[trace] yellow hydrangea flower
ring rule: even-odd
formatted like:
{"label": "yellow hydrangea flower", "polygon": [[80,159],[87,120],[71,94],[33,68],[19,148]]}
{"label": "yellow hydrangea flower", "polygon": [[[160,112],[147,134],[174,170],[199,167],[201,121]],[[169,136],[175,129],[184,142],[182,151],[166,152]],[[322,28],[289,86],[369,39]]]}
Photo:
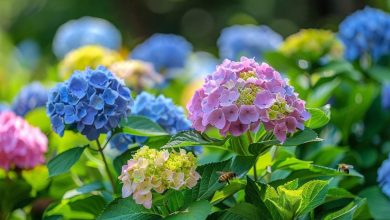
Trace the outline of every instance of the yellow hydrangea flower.
{"label": "yellow hydrangea flower", "polygon": [[343,47],[340,41],[336,37],[334,33],[328,30],[314,29],[303,29],[297,33],[290,36],[285,40],[279,49],[279,51],[288,57],[296,59],[303,59],[309,61],[317,61],[321,58],[328,55],[333,58],[341,58],[343,54]]}
{"label": "yellow hydrangea flower", "polygon": [[88,67],[95,68],[100,65],[108,67],[112,64],[119,61],[123,60],[123,59],[118,52],[96,45],[88,45],[74,50],[67,54],[65,58],[60,62],[59,69],[60,77],[65,80],[68,79],[75,70],[83,70]]}
{"label": "yellow hydrangea flower", "polygon": [[138,91],[142,90],[146,88],[152,88],[157,85],[163,82],[163,77],[158,73],[153,68],[152,64],[145,62],[137,60],[127,60],[113,63],[109,68],[111,72],[112,72],[118,77],[124,80],[125,84],[130,87]]}

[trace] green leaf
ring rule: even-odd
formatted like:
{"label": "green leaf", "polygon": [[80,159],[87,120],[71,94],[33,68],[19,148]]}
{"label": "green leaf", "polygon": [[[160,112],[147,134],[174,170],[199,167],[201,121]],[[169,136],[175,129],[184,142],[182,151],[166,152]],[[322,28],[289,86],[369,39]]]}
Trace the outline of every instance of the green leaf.
{"label": "green leaf", "polygon": [[367,203],[370,210],[371,214],[374,219],[388,219],[389,215],[390,199],[386,197],[378,186],[373,186],[365,189],[361,192],[359,194],[360,197],[367,198]]}
{"label": "green leaf", "polygon": [[146,117],[142,116],[140,116],[130,115],[130,116],[126,118],[127,119],[121,121],[120,125],[123,129],[123,132],[126,133],[133,135],[140,136],[144,136],[148,137],[155,136],[161,136],[168,135],[168,133],[156,123]]}
{"label": "green leaf", "polygon": [[297,214],[301,216],[311,211],[315,208],[324,203],[327,193],[329,189],[329,182],[327,181],[315,180],[306,183],[298,189],[302,189],[302,200],[299,207],[297,211]]}
{"label": "green leaf", "polygon": [[350,220],[354,219],[354,216],[357,211],[359,211],[359,208],[366,204],[366,199],[358,199],[354,201],[353,201],[343,208],[335,212],[328,214],[324,217],[324,220]]}
{"label": "green leaf", "polygon": [[220,171],[230,171],[231,160],[222,161],[222,162],[206,164],[198,167],[197,172],[201,175],[201,179],[200,179],[195,187],[191,189],[186,191],[186,202],[198,200],[207,199],[211,197],[215,192],[223,187],[225,183],[219,183],[218,180],[220,174],[217,173]]}
{"label": "green leaf", "polygon": [[162,147],[163,146],[168,143],[168,142],[171,138],[171,136],[167,135],[165,136],[161,136],[149,137],[146,143],[143,144],[152,148],[158,149]]}
{"label": "green leaf", "polygon": [[172,148],[185,147],[192,146],[205,145],[222,146],[225,142],[228,139],[222,140],[214,139],[200,133],[194,130],[189,130],[187,131],[179,132],[179,133],[173,136],[172,137],[167,144],[162,147],[163,148]]}
{"label": "green leaf", "polygon": [[250,153],[248,149],[249,145],[249,141],[246,135],[242,135],[238,137],[231,137],[228,142],[228,149],[229,149],[239,155],[243,155],[245,156],[250,155]]}
{"label": "green leaf", "polygon": [[[286,139],[286,141],[280,146],[296,146],[307,143],[311,142],[315,142],[322,141],[322,139],[318,138],[318,137],[317,133],[310,129],[306,128],[305,130],[301,131],[298,132],[291,137]],[[257,143],[251,144],[254,146],[250,147],[250,148],[252,152],[263,152],[265,147],[265,146],[262,145],[270,146],[277,145],[281,143],[277,140],[275,138],[274,140],[262,141]],[[259,146],[260,150],[257,149]]]}
{"label": "green leaf", "polygon": [[132,154],[139,148],[135,148],[133,149],[129,149],[124,152],[120,155],[116,157],[113,161],[114,168],[118,175],[121,174],[122,166],[126,164],[127,164],[127,162],[132,156]]}
{"label": "green leaf", "polygon": [[0,179],[0,217],[4,214],[13,210],[16,208],[22,208],[17,205],[23,203],[23,201],[28,200],[29,200],[30,196],[31,186],[25,182],[24,181],[16,180],[4,179]]}
{"label": "green leaf", "polygon": [[330,119],[330,107],[331,106],[327,105],[322,108],[323,109],[317,108],[307,108],[307,109],[311,116],[309,120],[305,122],[305,126],[309,128],[314,129],[322,127],[328,123]]}
{"label": "green leaf", "polygon": [[341,199],[346,199],[346,198],[350,199],[354,199],[357,197],[348,191],[342,188],[330,188],[327,193],[326,200],[326,202],[329,202]]}
{"label": "green leaf", "polygon": [[342,76],[356,81],[360,80],[362,78],[362,74],[356,70],[352,64],[346,61],[337,60],[334,60],[327,64],[323,67],[317,68],[312,76],[315,78],[321,79],[328,78],[333,78],[338,76]]}
{"label": "green leaf", "polygon": [[264,55],[264,59],[271,65],[273,66],[280,71],[287,72],[292,72],[299,73],[302,71],[301,70],[295,61],[296,60],[291,59],[287,57],[283,54],[277,51],[269,51],[271,52],[266,52]]}
{"label": "green leaf", "polygon": [[379,83],[383,83],[390,82],[389,68],[384,67],[380,66],[375,66],[373,67],[367,71],[370,76],[374,79],[378,81]]}
{"label": "green leaf", "polygon": [[167,206],[171,214],[172,213],[178,211],[184,204],[184,196],[182,192],[181,191],[177,191],[173,190],[175,191],[171,191],[171,193],[165,197],[167,198],[163,199],[167,202]]}
{"label": "green leaf", "polygon": [[230,208],[224,212],[220,219],[223,220],[229,220],[244,219],[248,220],[257,219],[270,219],[268,218],[264,218],[264,217],[261,212],[257,207],[252,204],[244,202],[237,204],[231,208]]}
{"label": "green leaf", "polygon": [[88,193],[99,190],[104,188],[104,185],[100,182],[92,182],[94,183],[87,184],[80,187],[76,189],[71,190],[65,193],[63,197],[63,199],[69,199],[76,196]]}
{"label": "green leaf", "polygon": [[206,219],[209,214],[210,214],[212,206],[210,204],[207,200],[201,200],[192,203],[184,210],[169,216],[165,219],[172,220],[184,220],[182,219],[189,220],[202,220]]}
{"label": "green leaf", "polygon": [[318,165],[332,167],[336,167],[341,161],[344,157],[348,150],[349,149],[345,147],[331,146],[325,146],[327,147],[323,147],[314,154],[311,156],[307,158],[309,160]]}
{"label": "green leaf", "polygon": [[116,199],[106,206],[106,207],[97,219],[104,220],[120,220],[124,219],[141,220],[149,220],[162,219],[162,217],[145,208],[141,205],[136,204],[131,196],[127,198],[120,198]]}
{"label": "green leaf", "polygon": [[212,205],[214,205],[224,200],[233,195],[237,192],[241,190],[245,187],[245,184],[232,180],[234,181],[230,181],[230,184],[229,184],[220,190],[216,192],[210,202],[211,202]]}
{"label": "green leaf", "polygon": [[273,146],[275,146],[271,143],[277,143],[276,141],[274,142],[270,142],[266,141],[268,142],[264,142],[254,143],[250,144],[248,148],[250,153],[254,155],[256,155],[260,156],[267,152]]}
{"label": "green leaf", "polygon": [[271,219],[271,215],[267,207],[262,200],[262,196],[259,188],[255,181],[254,181],[250,178],[247,175],[247,184],[245,188],[245,201],[254,205],[260,210],[262,218],[265,219]]}
{"label": "green leaf", "polygon": [[316,141],[320,141],[323,139],[318,138],[318,137],[317,133],[310,129],[306,129],[304,130],[299,132],[293,135],[293,137],[287,139],[283,145],[281,146],[296,146],[310,142]]}
{"label": "green leaf", "polygon": [[343,100],[343,106],[336,108],[332,108],[332,116],[331,120],[342,132],[342,136],[344,143],[348,140],[352,125],[362,119],[365,114],[380,90],[376,84],[375,84],[367,84],[363,85],[349,85],[350,87],[346,89],[339,91],[339,96],[342,96]]}
{"label": "green leaf", "polygon": [[268,151],[271,147],[275,145],[288,146],[296,146],[307,143],[311,142],[315,142],[322,141],[322,139],[318,138],[318,137],[317,133],[310,129],[306,128],[305,130],[301,131],[298,132],[291,137],[286,139],[286,141],[282,144],[277,140],[276,139],[264,141],[257,142],[257,143],[250,144],[248,148],[250,153],[254,155],[262,155]]}
{"label": "green leaf", "polygon": [[48,162],[47,166],[49,170],[49,177],[57,176],[58,175],[67,172],[79,159],[83,152],[86,147],[82,147],[75,147],[61,153],[56,156]]}
{"label": "green leaf", "polygon": [[307,106],[310,107],[314,108],[319,107],[326,104],[335,89],[339,86],[340,82],[340,80],[336,79],[335,80],[325,83],[313,89],[313,90],[310,94],[307,99]]}
{"label": "green leaf", "polygon": [[255,156],[240,156],[238,155],[233,158],[231,166],[231,171],[235,172],[238,176],[242,176],[242,175],[247,173],[253,166],[256,161],[257,157]]}
{"label": "green leaf", "polygon": [[74,201],[69,202],[68,206],[69,205],[72,211],[72,212],[77,211],[90,213],[95,216],[95,217],[99,215],[106,205],[106,203],[104,199],[101,196],[97,195],[93,195],[82,199],[78,199]]}
{"label": "green leaf", "polygon": [[363,176],[354,170],[350,170],[349,174],[330,168],[313,164],[309,161],[303,161],[292,157],[284,159],[276,161],[272,166],[272,170],[284,170],[293,171],[289,175],[283,178],[272,182],[274,186],[275,185],[282,184],[286,182],[291,181],[297,178],[301,180],[310,180],[316,178],[340,176],[354,178],[358,178],[359,180],[363,180]]}

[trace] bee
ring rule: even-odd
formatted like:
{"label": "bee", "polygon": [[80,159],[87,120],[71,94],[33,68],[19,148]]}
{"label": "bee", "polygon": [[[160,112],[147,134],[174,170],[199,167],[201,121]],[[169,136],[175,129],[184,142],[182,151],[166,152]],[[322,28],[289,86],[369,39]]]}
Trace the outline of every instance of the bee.
{"label": "bee", "polygon": [[234,172],[229,171],[227,172],[217,171],[217,172],[220,176],[219,175],[218,182],[220,183],[226,182],[229,184],[231,183],[228,181],[236,177],[238,175]]}
{"label": "bee", "polygon": [[349,174],[351,168],[352,170],[353,168],[353,166],[351,165],[346,164],[342,163],[338,165],[338,170],[339,172],[343,172]]}

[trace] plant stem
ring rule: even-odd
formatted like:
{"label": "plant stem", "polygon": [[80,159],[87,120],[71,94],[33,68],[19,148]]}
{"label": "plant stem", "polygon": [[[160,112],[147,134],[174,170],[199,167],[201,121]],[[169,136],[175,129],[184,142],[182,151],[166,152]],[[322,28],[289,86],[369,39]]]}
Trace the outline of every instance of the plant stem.
{"label": "plant stem", "polygon": [[[257,165],[256,167],[257,161],[257,157],[256,159],[253,166],[254,174],[254,178],[255,182],[256,182],[258,178],[257,173]],[[250,131],[247,131],[247,135],[249,142],[250,145],[251,143],[252,145],[253,141]]]}
{"label": "plant stem", "polygon": [[113,192],[115,193],[116,191],[116,186],[112,175],[109,169],[109,167],[103,151],[105,149],[103,148],[102,147],[99,141],[100,140],[96,140],[96,142],[98,146],[98,150],[100,153],[102,157],[102,159],[104,163],[106,171],[111,183]]}

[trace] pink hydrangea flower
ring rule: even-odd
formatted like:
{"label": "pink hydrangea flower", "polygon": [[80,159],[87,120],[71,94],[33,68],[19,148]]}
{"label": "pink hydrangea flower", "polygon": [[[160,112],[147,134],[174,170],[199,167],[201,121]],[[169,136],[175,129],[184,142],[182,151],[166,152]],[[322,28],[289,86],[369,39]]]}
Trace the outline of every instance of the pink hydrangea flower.
{"label": "pink hydrangea flower", "polygon": [[0,167],[6,170],[13,169],[13,168],[28,169],[34,168],[36,165],[44,163],[44,154],[47,150],[47,146],[48,142],[47,138],[39,129],[34,127],[29,124],[22,118],[9,111],[0,113]]}
{"label": "pink hydrangea flower", "polygon": [[206,77],[205,82],[202,88],[197,90],[187,106],[189,113],[189,118],[193,123],[193,127],[198,131],[203,132],[209,127],[214,127],[220,130],[221,135],[225,136],[229,133],[234,136],[239,136],[248,130],[256,131],[262,123],[267,131],[272,131],[278,140],[283,143],[286,139],[287,133],[292,133],[299,129],[304,130],[304,123],[310,116],[305,107],[305,102],[299,98],[297,93],[294,93],[293,88],[289,86],[279,73],[266,63],[258,64],[252,59],[242,57],[239,62],[227,60],[217,67],[216,71]]}

